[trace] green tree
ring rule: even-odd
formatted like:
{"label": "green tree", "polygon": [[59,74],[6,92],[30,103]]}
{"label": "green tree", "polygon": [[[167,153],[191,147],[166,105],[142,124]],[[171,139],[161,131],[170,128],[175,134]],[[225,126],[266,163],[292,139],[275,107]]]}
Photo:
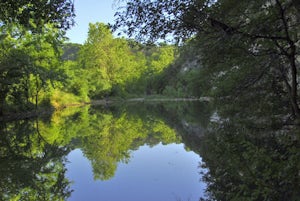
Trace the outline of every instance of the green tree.
{"label": "green tree", "polygon": [[86,72],[86,77],[89,84],[89,97],[101,97],[109,95],[121,94],[124,92],[126,83],[138,78],[141,73],[141,69],[137,68],[137,62],[135,62],[135,55],[131,51],[129,46],[126,40],[122,38],[114,38],[110,30],[107,25],[100,23],[90,24],[88,38],[80,51],[79,63]]}
{"label": "green tree", "polygon": [[0,1],[0,21],[5,24],[17,23],[31,30],[39,32],[45,24],[53,24],[56,28],[69,29],[74,23],[73,17],[75,17],[74,10],[74,1],[70,0],[50,0],[52,1],[44,0],[40,0],[30,1],[22,0],[18,1],[10,0]]}
{"label": "green tree", "polygon": [[44,0],[36,1],[8,1],[0,1],[0,11],[1,9],[0,20],[1,24],[0,29],[0,83],[1,87],[0,94],[0,113],[3,114],[3,110],[13,109],[16,110],[31,109],[33,104],[37,105],[43,102],[49,102],[51,89],[57,84],[59,80],[63,80],[63,74],[59,68],[59,59],[60,45],[64,38],[65,31],[73,25],[74,11],[73,1],[65,0],[60,0],[48,1]]}
{"label": "green tree", "polygon": [[3,25],[1,28],[1,32],[6,33],[2,40],[0,51],[0,64],[1,68],[0,72],[1,76],[0,82],[2,90],[1,91],[1,111],[2,113],[5,105],[10,106],[15,105],[15,109],[21,109],[25,109],[33,104],[38,105],[41,101],[49,99],[48,95],[45,92],[55,85],[55,80],[62,80],[63,74],[58,67],[60,66],[58,54],[58,45],[60,38],[60,31],[54,28],[50,25],[45,25],[43,33],[37,34],[33,34],[22,27],[17,25]]}
{"label": "green tree", "polygon": [[108,55],[108,51],[110,47],[110,42],[112,41],[113,37],[111,33],[107,27],[103,24],[89,24],[89,29],[88,38],[85,43],[80,52],[80,64],[87,74],[86,77],[89,84],[89,93],[90,97],[96,96],[101,92],[105,94],[112,88],[109,78],[108,71],[109,66],[104,62],[109,62],[107,57]]}
{"label": "green tree", "polygon": [[[153,40],[159,38],[165,38],[168,34],[172,34],[179,40],[192,36],[196,37],[204,66],[203,72],[208,74],[206,81],[208,83],[217,83],[217,86],[212,86],[211,91],[217,87],[222,91],[220,87],[222,84],[226,85],[226,96],[231,95],[235,92],[247,91],[255,84],[258,88],[252,91],[256,91],[260,88],[269,92],[269,86],[273,84],[282,90],[281,95],[272,97],[278,99],[288,99],[290,111],[289,113],[299,119],[300,113],[298,102],[298,66],[297,59],[299,56],[299,4],[296,0],[288,1],[282,0],[270,1],[266,0],[253,2],[220,0],[222,1],[198,0],[193,0],[165,1],[159,0],[153,1],[141,0],[132,0],[125,3],[125,10],[121,10],[116,14],[118,18],[114,27],[117,28],[122,26],[126,27],[129,35],[137,34],[145,39]],[[216,93],[217,97],[225,94]]]}
{"label": "green tree", "polygon": [[126,81],[126,91],[137,95],[146,94],[159,94],[163,89],[165,85],[166,80],[161,79],[161,74],[171,65],[174,60],[176,56],[176,47],[172,45],[164,44],[166,43],[154,44],[143,44],[136,41],[129,41],[130,50],[134,55],[135,66],[134,68],[135,74],[134,79],[129,79],[131,80]]}
{"label": "green tree", "polygon": [[146,92],[147,94],[156,93],[161,93],[163,89],[165,80],[161,80],[161,75],[165,69],[169,67],[172,63],[174,61],[175,55],[175,47],[171,45],[164,44],[160,44],[160,45],[150,48],[150,52],[149,56],[145,57],[147,58],[147,67],[141,79],[145,79],[147,83],[146,84]]}

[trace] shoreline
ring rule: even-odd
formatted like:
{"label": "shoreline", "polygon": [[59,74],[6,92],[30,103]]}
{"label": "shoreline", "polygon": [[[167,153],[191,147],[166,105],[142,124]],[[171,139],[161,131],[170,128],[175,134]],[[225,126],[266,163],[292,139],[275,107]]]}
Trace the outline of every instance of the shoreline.
{"label": "shoreline", "polygon": [[175,98],[157,97],[153,97],[149,96],[149,97],[136,98],[120,99],[106,99],[92,100],[89,102],[76,103],[72,103],[56,108],[52,107],[54,106],[50,106],[47,108],[43,108],[35,109],[28,111],[12,112],[8,112],[0,117],[0,122],[7,122],[21,120],[29,119],[39,117],[41,116],[52,115],[53,112],[56,111],[62,110],[69,107],[79,107],[87,105],[99,105],[108,106],[115,103],[117,104],[122,103],[135,103],[133,102],[141,103],[150,102],[148,103],[155,102],[183,102],[187,101],[190,102],[197,101],[201,101],[210,102],[211,98],[207,97],[193,98]]}

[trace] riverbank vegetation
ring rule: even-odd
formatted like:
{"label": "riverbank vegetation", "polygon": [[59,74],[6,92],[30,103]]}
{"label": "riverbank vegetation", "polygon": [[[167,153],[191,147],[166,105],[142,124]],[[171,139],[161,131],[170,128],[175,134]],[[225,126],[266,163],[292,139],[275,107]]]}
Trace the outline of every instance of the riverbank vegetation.
{"label": "riverbank vegetation", "polygon": [[[60,108],[66,105],[86,103],[96,99],[109,99],[114,96],[122,99],[158,95],[167,97],[198,98],[202,96],[211,97],[223,104],[218,113],[230,111],[242,117],[271,116],[276,122],[289,123],[300,117],[298,92],[299,44],[299,4],[295,1],[264,1],[251,3],[237,2],[233,8],[233,1],[160,1],[119,1],[121,9],[116,14],[116,22],[113,26],[100,23],[90,24],[87,38],[84,44],[69,44],[64,37],[65,30],[72,26],[74,14],[72,1],[57,1],[57,4],[38,1],[32,5],[22,1],[18,4],[11,3],[19,9],[17,13],[9,9],[1,15],[0,82],[1,86],[0,97],[1,114],[32,110],[38,107],[49,106]],[[115,37],[113,32],[125,27],[127,36],[136,36],[132,39]],[[170,38],[170,34],[176,43],[158,43],[159,39]],[[51,8],[56,6],[59,12],[53,15]],[[46,9],[38,13],[42,4]],[[240,109],[246,107],[241,114]]]}
{"label": "riverbank vegetation", "polygon": [[1,23],[0,30],[0,115],[4,114],[37,109],[38,106],[49,105],[55,90],[63,89],[62,81],[67,77],[63,72],[63,67],[60,58],[60,47],[64,39],[64,32],[73,25],[74,10],[72,1],[66,0],[57,0],[46,2],[41,0],[32,2],[24,1],[13,1],[9,0],[0,3],[1,10],[0,19]]}
{"label": "riverbank vegetation", "polygon": [[[299,76],[299,38],[300,28],[299,3],[293,0],[289,1],[284,0],[251,2],[222,0],[216,1],[197,0],[163,1],[133,0],[129,1],[121,1],[126,9],[117,13],[117,21],[113,28],[126,27],[126,34],[144,39],[144,41],[154,41],[161,38],[167,38],[171,35],[181,44],[188,49],[191,48],[193,53],[193,61],[198,62],[196,70],[184,75],[185,79],[176,78],[176,84],[188,82],[187,86],[192,85],[191,90],[198,89],[199,93],[214,97],[222,105],[219,109],[220,114],[224,111],[230,111],[241,118],[268,118],[283,123],[287,123],[300,117],[299,102],[299,86],[298,82]],[[172,66],[169,72],[176,71],[176,67]],[[182,89],[181,85],[176,87],[177,91]],[[180,68],[179,73],[184,69],[185,65]]]}
{"label": "riverbank vegetation", "polygon": [[[20,1],[7,0],[0,3],[0,119],[1,123],[0,148],[2,154],[0,192],[3,200],[64,200],[71,196],[70,182],[66,177],[66,155],[78,147],[90,161],[95,179],[106,180],[112,178],[120,162],[129,162],[130,152],[141,146],[184,142],[187,150],[192,150],[201,156],[201,166],[207,170],[201,173],[207,185],[208,200],[299,200],[299,134],[300,110],[299,94],[300,0],[268,0],[254,1],[220,0],[216,1],[204,0],[119,0],[120,8],[114,25],[91,23],[85,44],[70,44],[64,34],[74,23],[74,5],[72,0],[52,0]],[[127,35],[134,38],[115,37],[114,32],[125,28]],[[177,105],[176,100],[201,100],[206,102],[185,102]],[[87,104],[93,103],[84,107],[76,107],[58,110],[71,105]],[[123,104],[109,104],[114,100],[130,100]],[[173,39],[175,43],[161,42],[162,39]],[[157,105],[157,100],[169,102]],[[42,114],[40,118],[32,118]]]}
{"label": "riverbank vegetation", "polygon": [[173,45],[168,45],[163,43],[158,45],[145,45],[123,38],[115,38],[107,25],[100,23],[90,24],[87,41],[82,45],[78,44],[66,43],[64,37],[63,31],[50,24],[44,26],[37,34],[20,24],[7,23],[1,27],[2,34],[1,43],[1,59],[0,57],[1,73],[0,81],[1,87],[0,95],[1,105],[1,115],[12,115],[12,113],[17,113],[34,110],[41,107],[49,107],[60,108],[70,105],[87,103],[94,99],[106,99],[112,97],[118,97],[122,98],[147,94],[153,94],[156,77],[173,62],[176,54],[176,47]]}

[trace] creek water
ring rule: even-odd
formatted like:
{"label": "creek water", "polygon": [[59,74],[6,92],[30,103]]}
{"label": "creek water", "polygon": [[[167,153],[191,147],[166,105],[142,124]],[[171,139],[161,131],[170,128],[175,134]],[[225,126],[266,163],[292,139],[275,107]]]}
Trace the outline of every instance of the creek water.
{"label": "creek water", "polygon": [[217,200],[231,200],[237,197],[246,200],[297,200],[299,196],[299,136],[298,132],[274,134],[274,130],[249,130],[248,127],[235,121],[232,125],[227,116],[225,121],[217,114],[216,110],[209,102],[195,102],[131,103],[124,105],[89,106],[68,108],[56,112],[50,116],[1,123],[0,148],[1,157],[0,164],[0,200],[48,200],[91,201],[95,200],[108,201],[192,201],[205,200],[211,198]]}

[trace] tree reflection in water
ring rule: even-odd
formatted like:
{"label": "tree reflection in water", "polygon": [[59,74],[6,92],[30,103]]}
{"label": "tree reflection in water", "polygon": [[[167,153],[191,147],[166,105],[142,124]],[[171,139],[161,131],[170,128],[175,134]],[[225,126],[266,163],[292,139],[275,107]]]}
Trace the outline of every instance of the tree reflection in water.
{"label": "tree reflection in water", "polygon": [[215,109],[208,103],[176,103],[178,104],[135,105],[107,108],[76,108],[53,114],[51,120],[33,121],[24,120],[1,124],[0,147],[0,200],[65,200],[71,195],[70,183],[65,176],[66,155],[73,149],[79,148],[90,161],[93,168],[94,179],[106,180],[113,177],[119,162],[128,162],[130,158],[130,150],[136,150],[140,146],[145,144],[152,146],[162,142],[164,144],[184,142],[186,149],[197,153],[202,157],[201,170],[208,170],[202,173],[202,181],[207,183],[207,197],[199,200],[296,200],[300,198],[300,157],[299,128],[286,126],[280,128],[271,124],[252,122],[222,114],[218,121],[210,121]]}
{"label": "tree reflection in water", "polygon": [[65,177],[65,157],[69,150],[68,148],[49,144],[43,138],[40,134],[37,128],[37,122],[35,121],[22,120],[14,122],[1,124],[0,147],[0,200],[65,200],[70,196],[71,192],[69,186],[69,182]]}
{"label": "tree reflection in water", "polygon": [[272,129],[272,125],[265,125],[252,122],[241,122],[241,119],[237,119],[227,116],[218,122],[211,123],[210,127],[202,140],[198,149],[203,161],[201,168],[207,168],[208,172],[202,173],[203,179],[208,185],[207,192],[209,196],[208,200],[300,200],[300,157],[299,128],[291,127],[285,127]]}

